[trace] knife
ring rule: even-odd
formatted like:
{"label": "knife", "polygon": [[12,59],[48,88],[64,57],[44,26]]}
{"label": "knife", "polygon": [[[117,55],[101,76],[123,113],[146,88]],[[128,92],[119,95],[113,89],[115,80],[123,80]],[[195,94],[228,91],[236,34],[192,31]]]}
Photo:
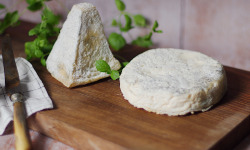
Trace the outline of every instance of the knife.
{"label": "knife", "polygon": [[11,44],[11,40],[9,36],[7,35],[3,38],[2,45],[2,53],[4,69],[5,79],[5,89],[8,95],[13,103],[14,107],[14,124],[15,142],[15,146],[17,150],[26,150],[31,149],[31,142],[30,137],[28,131],[26,120],[26,110],[25,108],[23,96],[19,91],[20,82],[18,73]]}

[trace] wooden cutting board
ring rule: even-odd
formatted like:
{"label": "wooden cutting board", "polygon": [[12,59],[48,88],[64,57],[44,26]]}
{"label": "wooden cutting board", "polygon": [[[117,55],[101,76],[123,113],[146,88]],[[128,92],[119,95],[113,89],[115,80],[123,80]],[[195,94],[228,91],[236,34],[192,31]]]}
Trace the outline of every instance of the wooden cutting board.
{"label": "wooden cutting board", "polygon": [[[119,87],[119,81],[114,81],[107,78],[91,84],[70,89],[65,87],[48,73],[46,69],[36,62],[31,62],[45,86],[54,104],[55,109],[39,112],[29,118],[29,127],[44,134],[71,146],[77,149],[106,149],[110,150],[127,149],[134,149],[143,150],[150,149],[154,150],[177,149],[188,149],[192,150],[199,149],[230,149],[241,140],[245,136],[249,134],[250,130],[250,72],[240,70],[235,68],[225,67],[228,80],[228,91],[220,103],[207,112],[177,117],[170,117],[166,115],[159,115],[147,112],[141,109],[138,109],[129,104],[123,97]],[[16,56],[24,56],[23,49],[24,41],[21,34],[15,34],[15,31],[11,31],[17,39],[13,41]],[[126,46],[119,54],[130,59],[145,50],[137,47]]]}
{"label": "wooden cutting board", "polygon": [[123,97],[119,87],[119,81],[114,81],[110,79],[104,79],[98,82],[84,86],[69,89],[65,87],[51,76],[41,64],[33,63],[35,69],[44,83],[46,88],[54,103],[55,109],[41,112],[30,118],[30,127],[51,137],[79,149],[94,149],[97,147],[105,149],[121,149],[125,148],[134,149],[191,149],[228,148],[245,135],[250,129],[249,115],[250,109],[249,105],[250,91],[250,73],[232,68],[226,67],[226,71],[228,79],[228,91],[222,101],[210,111],[203,113],[198,113],[194,115],[189,115],[181,117],[171,117],[164,115],[159,115],[147,112],[141,109],[138,109],[129,104]]}

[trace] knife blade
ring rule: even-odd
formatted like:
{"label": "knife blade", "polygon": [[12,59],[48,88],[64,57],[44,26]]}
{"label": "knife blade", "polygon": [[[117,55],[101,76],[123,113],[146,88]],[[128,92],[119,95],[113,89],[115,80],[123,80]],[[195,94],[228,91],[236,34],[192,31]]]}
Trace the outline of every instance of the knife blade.
{"label": "knife blade", "polygon": [[19,76],[18,74],[16,65],[13,52],[11,43],[10,38],[11,37],[7,36],[3,39],[2,44],[2,53],[3,61],[5,77],[5,88],[7,92],[11,94],[11,93],[13,89],[18,87],[20,83]]}
{"label": "knife blade", "polygon": [[25,106],[23,102],[23,96],[18,90],[18,89],[20,85],[20,81],[16,65],[12,48],[11,41],[10,37],[8,36],[9,35],[5,36],[2,42],[2,53],[4,70],[5,78],[5,89],[7,93],[12,101],[14,106],[14,123],[15,141],[15,145],[17,150],[26,150],[31,149],[31,144],[26,121],[26,113]]}

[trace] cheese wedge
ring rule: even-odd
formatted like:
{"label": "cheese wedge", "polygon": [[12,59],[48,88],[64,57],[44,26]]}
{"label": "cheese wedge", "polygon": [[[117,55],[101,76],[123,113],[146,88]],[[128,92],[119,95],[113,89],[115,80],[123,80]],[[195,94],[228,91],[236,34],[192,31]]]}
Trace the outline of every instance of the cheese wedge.
{"label": "cheese wedge", "polygon": [[47,69],[51,74],[55,78],[62,83],[67,87],[72,87],[87,84],[109,76],[108,74],[97,71],[95,65],[95,61],[101,59],[106,61],[110,65],[111,69],[116,70],[120,69],[120,65],[119,61],[114,58],[109,48],[109,46],[105,36],[103,27],[100,16],[96,8],[92,4],[88,3],[81,3],[73,6],[61,30],[57,40],[54,45],[52,50],[46,62]]}
{"label": "cheese wedge", "polygon": [[199,111],[206,111],[221,100],[226,90],[227,86],[226,75],[222,65],[217,61],[203,54],[196,52],[186,50],[174,49],[152,49],[154,50],[149,50],[137,56],[124,68],[120,77],[120,87],[124,97],[126,99],[134,106],[138,108],[142,108],[150,112],[154,112],[158,114],[166,114],[171,116],[182,115]]}

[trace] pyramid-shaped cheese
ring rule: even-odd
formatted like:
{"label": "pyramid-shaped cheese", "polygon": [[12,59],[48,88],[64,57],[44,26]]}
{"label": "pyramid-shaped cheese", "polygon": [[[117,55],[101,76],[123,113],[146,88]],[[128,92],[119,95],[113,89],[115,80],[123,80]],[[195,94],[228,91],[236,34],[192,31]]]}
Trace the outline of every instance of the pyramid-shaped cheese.
{"label": "pyramid-shaped cheese", "polygon": [[97,10],[92,4],[88,3],[79,3],[81,4],[74,5],[69,13],[65,22],[50,54],[46,62],[47,68],[51,75],[55,78],[61,82],[67,87],[72,87],[87,84],[109,76],[108,74],[97,71],[95,65],[95,61],[101,59],[106,61],[110,65],[111,69],[117,70],[121,67],[119,61],[114,58],[109,48],[109,46],[105,36],[103,26],[99,14]]}

